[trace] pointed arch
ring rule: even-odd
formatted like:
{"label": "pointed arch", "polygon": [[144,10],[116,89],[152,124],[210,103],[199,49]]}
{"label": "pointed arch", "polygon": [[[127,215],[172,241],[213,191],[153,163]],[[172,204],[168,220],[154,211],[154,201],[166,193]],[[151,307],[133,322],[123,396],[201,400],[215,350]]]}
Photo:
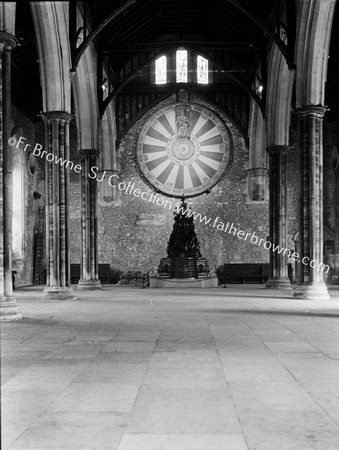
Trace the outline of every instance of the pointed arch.
{"label": "pointed arch", "polygon": [[[295,75],[295,70],[289,69],[285,60],[276,45],[272,45],[268,66],[268,79],[266,103],[266,121],[267,143],[267,147],[274,145],[288,145],[289,141],[289,131],[291,108],[292,94]],[[286,35],[283,31],[281,38],[284,41],[288,40]]]}
{"label": "pointed arch", "polygon": [[297,19],[296,48],[296,61],[298,61],[296,76],[296,106],[301,107],[307,105],[324,105],[325,85],[327,69],[329,46],[335,4],[336,0],[302,0],[297,2]]}
{"label": "pointed arch", "polygon": [[0,30],[1,32],[5,32],[12,35],[15,35],[15,20],[16,6],[16,2],[0,2]]}
{"label": "pointed arch", "polygon": [[98,149],[98,107],[96,55],[94,48],[90,46],[79,64],[78,70],[72,80],[72,91],[75,108],[75,113],[78,133],[79,149]]}
{"label": "pointed arch", "polygon": [[31,7],[35,31],[39,57],[40,77],[42,86],[43,100],[43,108],[44,112],[53,111],[61,111],[70,112],[71,104],[70,98],[71,88],[70,72],[71,66],[71,59],[69,37],[68,33],[69,15],[69,6],[68,2],[32,2]]}

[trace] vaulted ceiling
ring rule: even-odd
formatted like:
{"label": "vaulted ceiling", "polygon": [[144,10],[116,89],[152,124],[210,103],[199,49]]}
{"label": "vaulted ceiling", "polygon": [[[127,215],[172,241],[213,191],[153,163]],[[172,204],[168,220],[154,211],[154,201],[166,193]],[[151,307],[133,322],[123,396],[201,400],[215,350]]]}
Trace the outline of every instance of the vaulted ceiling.
{"label": "vaulted ceiling", "polygon": [[[207,2],[198,2],[194,0],[140,0],[135,2],[122,14],[117,22],[106,30],[104,34],[105,42],[109,45],[115,45],[126,43],[149,42],[166,39],[166,36],[172,36],[177,42],[195,36],[207,41],[244,42],[255,44],[261,39],[262,34],[255,23],[244,15],[229,1],[211,0]],[[100,23],[110,14],[125,4],[126,0],[116,0],[118,1],[87,2],[95,22]],[[247,7],[254,13],[259,13],[262,20],[268,22],[277,2],[270,0],[259,0],[255,2],[247,0],[237,0],[237,3]]]}
{"label": "vaulted ceiling", "polygon": [[[272,39],[271,32],[276,30],[276,25],[284,22],[280,16],[281,0],[212,0],[206,2],[198,2],[194,0],[117,0],[107,1],[69,2],[74,7],[76,3],[83,9],[85,27],[90,30],[102,27],[94,41],[96,47],[111,68],[112,83],[118,85],[122,82],[121,73],[131,60],[144,63],[155,55],[175,47],[184,46],[196,51],[200,51],[210,59],[216,69],[224,73],[222,81],[225,89],[243,90],[251,87],[259,62],[265,69],[267,43]],[[13,102],[20,107],[35,121],[42,108],[42,99],[36,41],[29,2],[17,2],[16,36],[21,40],[21,46],[13,51],[12,90]],[[338,5],[333,26],[326,94],[327,102],[332,109],[339,110],[339,85],[338,81],[339,53]],[[295,15],[294,8],[294,0],[287,0],[288,7],[288,26],[292,42]],[[124,85],[125,90],[131,89],[134,85],[145,81],[140,71],[139,76],[128,78]],[[122,8],[122,12],[105,27],[107,19],[118,12]],[[264,69],[261,77],[265,77]]]}
{"label": "vaulted ceiling", "polygon": [[[133,60],[133,55],[142,54],[147,51],[152,55],[155,51],[162,52],[177,46],[183,46],[201,52],[226,73],[239,73],[240,81],[250,86],[254,72],[261,58],[265,56],[267,37],[264,26],[270,27],[274,32],[275,23],[279,22],[279,0],[259,0],[255,2],[248,0],[211,0],[207,2],[198,2],[194,0],[132,0],[129,7],[115,20],[99,34],[100,46],[103,50],[116,76],[125,65],[129,58]],[[99,26],[112,14],[126,4],[126,0],[118,0],[114,2],[88,2],[87,5],[94,27]],[[237,87],[237,83],[225,75],[225,81]]]}

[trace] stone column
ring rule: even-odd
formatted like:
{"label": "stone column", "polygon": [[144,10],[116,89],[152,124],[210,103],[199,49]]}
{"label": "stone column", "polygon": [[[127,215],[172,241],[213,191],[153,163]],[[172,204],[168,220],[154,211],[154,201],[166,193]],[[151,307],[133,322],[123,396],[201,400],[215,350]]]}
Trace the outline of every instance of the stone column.
{"label": "stone column", "polygon": [[[45,158],[45,179],[46,221],[46,254],[47,276],[47,285],[44,291],[43,299],[75,299],[74,291],[70,287],[69,251],[68,224],[68,207],[69,169],[66,165],[56,164],[55,161],[59,158],[69,161],[69,126],[72,116],[67,112],[57,111],[43,113],[43,118],[45,125],[45,138],[47,154]],[[54,161],[47,159],[48,154],[54,154]]]}
{"label": "stone column", "polygon": [[266,190],[266,182],[268,170],[263,167],[259,167],[253,168],[248,169],[248,200],[250,201],[257,202],[261,201],[261,202],[265,201],[267,197]]}
{"label": "stone column", "polygon": [[81,174],[81,228],[82,232],[81,247],[81,278],[76,289],[100,289],[101,285],[98,276],[97,240],[97,180],[89,177],[91,167],[97,166],[98,151],[94,150],[82,150],[81,153],[82,158],[81,163],[82,167]]}
{"label": "stone column", "polygon": [[276,246],[284,249],[281,253],[274,251],[271,246],[270,253],[270,275],[266,287],[278,289],[291,289],[291,284],[288,275],[287,255],[285,251],[287,248],[287,223],[286,219],[287,207],[286,163],[286,153],[287,147],[282,145],[273,145],[267,149],[269,156],[269,210],[270,218],[269,222],[270,232],[270,242]]}
{"label": "stone column", "polygon": [[[329,296],[326,285],[323,280],[323,273],[321,269],[321,264],[323,264],[323,124],[322,122],[326,109],[320,106],[308,106],[300,108],[296,111],[299,117],[299,138],[301,154],[301,184],[300,233],[301,287],[295,292],[294,297],[304,299],[313,300],[329,300]],[[318,267],[311,267],[309,264],[312,260],[317,262],[312,264]],[[306,263],[301,262],[305,257]]]}
{"label": "stone column", "polygon": [[10,132],[11,120],[11,53],[18,43],[17,39],[12,35],[6,32],[0,31],[0,45],[1,81],[0,93],[2,105],[0,105],[1,116],[1,140],[0,144],[1,154],[1,171],[0,176],[1,194],[0,203],[1,201],[0,233],[0,320],[14,320],[22,318],[13,292],[12,281],[12,219],[13,189],[11,148],[8,144],[8,140],[11,136]]}

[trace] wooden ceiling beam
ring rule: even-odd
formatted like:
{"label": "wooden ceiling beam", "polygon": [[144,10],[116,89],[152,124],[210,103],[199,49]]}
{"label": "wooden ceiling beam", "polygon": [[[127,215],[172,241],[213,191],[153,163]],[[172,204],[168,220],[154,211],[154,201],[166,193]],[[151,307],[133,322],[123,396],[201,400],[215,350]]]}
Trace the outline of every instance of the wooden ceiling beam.
{"label": "wooden ceiling beam", "polygon": [[170,41],[165,41],[161,42],[159,41],[139,43],[121,44],[115,45],[114,47],[110,48],[103,49],[103,54],[125,53],[129,51],[141,51],[145,50],[173,48],[173,45],[176,45],[184,47],[187,46],[200,46],[206,49],[218,49],[228,51],[259,51],[260,48],[249,43],[243,42],[238,42],[208,41],[198,41],[185,40],[176,42]]}
{"label": "wooden ceiling beam", "polygon": [[[210,83],[206,85],[202,84],[192,83],[186,83],[180,87],[185,88],[183,89],[194,91],[220,93],[227,94],[229,93],[241,95],[246,95],[236,82],[232,81],[229,83]],[[151,85],[139,84],[131,85],[129,84],[122,89],[119,93],[120,96],[133,95],[149,94],[162,93],[176,88],[179,89],[178,83],[168,83],[164,85]]]}
{"label": "wooden ceiling beam", "polygon": [[293,55],[290,54],[290,50],[288,47],[270,26],[266,23],[258,16],[253,12],[249,9],[241,4],[240,4],[239,0],[227,0],[225,1],[235,8],[250,19],[254,23],[264,31],[272,40],[275,43],[285,59],[289,69],[295,69],[295,63],[293,59]]}
{"label": "wooden ceiling beam", "polygon": [[107,18],[96,28],[90,33],[82,43],[75,51],[75,55],[72,67],[71,72],[76,72],[79,63],[82,56],[87,48],[94,39],[99,36],[102,31],[115,19],[127,9],[132,5],[136,3],[139,0],[129,0],[129,1],[113,13]]}
{"label": "wooden ceiling beam", "polygon": [[[130,73],[124,78],[119,85],[115,86],[113,90],[109,93],[108,97],[104,100],[100,108],[100,118],[102,118],[105,111],[109,104],[126,85],[142,70],[146,68],[158,58],[164,54],[163,48],[161,51],[156,52],[152,52],[152,55],[150,59],[146,61],[140,66]],[[241,75],[242,72],[247,71],[241,69],[231,70],[224,67],[223,64],[215,60],[210,61],[219,69],[224,71],[232,80],[243,88],[253,99],[258,105],[264,116],[265,114],[265,106],[262,100],[251,87],[251,86],[244,81],[237,75]],[[199,54],[204,57],[210,60],[210,56],[199,48]],[[190,48],[194,52],[198,50]],[[174,51],[176,47],[174,45],[173,49]]]}

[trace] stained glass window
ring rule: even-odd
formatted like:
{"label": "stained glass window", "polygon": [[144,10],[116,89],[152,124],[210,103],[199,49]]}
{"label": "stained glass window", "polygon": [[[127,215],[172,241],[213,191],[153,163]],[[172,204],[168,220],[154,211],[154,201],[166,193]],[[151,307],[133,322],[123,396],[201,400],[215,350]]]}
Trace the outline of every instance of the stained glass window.
{"label": "stained glass window", "polygon": [[185,50],[177,50],[176,55],[176,81],[179,82],[187,82],[187,51]]}
{"label": "stained glass window", "polygon": [[155,61],[155,83],[158,84],[166,84],[167,82],[167,60],[166,56],[162,56]]}
{"label": "stained glass window", "polygon": [[197,82],[203,84],[203,83],[206,84],[208,83],[208,60],[203,57],[199,55],[198,54],[197,61]]}

